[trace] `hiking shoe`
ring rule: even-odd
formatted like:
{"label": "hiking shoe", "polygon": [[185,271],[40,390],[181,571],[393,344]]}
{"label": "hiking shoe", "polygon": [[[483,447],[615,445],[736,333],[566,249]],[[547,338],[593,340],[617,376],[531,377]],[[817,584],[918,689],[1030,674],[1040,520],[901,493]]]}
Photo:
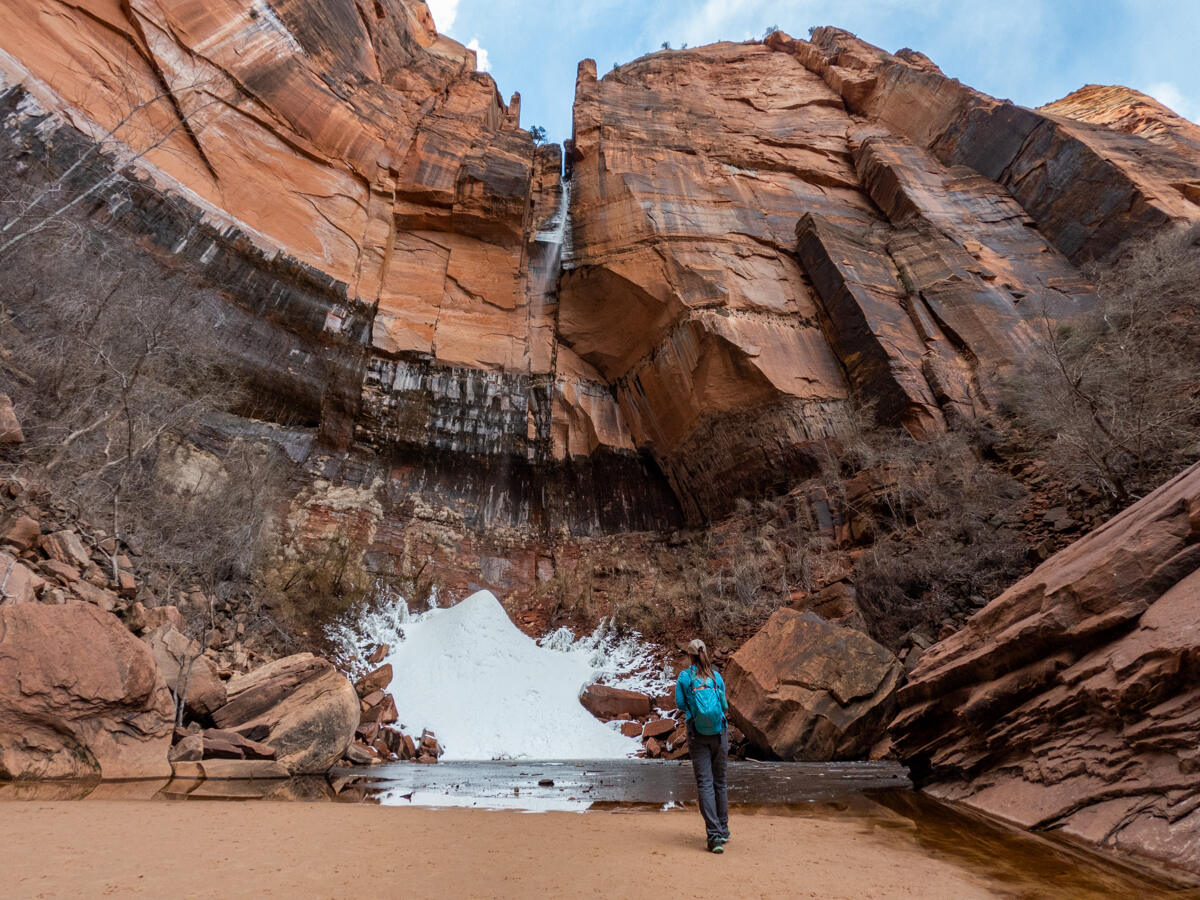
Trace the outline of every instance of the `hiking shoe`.
{"label": "hiking shoe", "polygon": [[717,839],[707,841],[707,847],[708,851],[715,854],[721,854],[724,850],[723,841]]}

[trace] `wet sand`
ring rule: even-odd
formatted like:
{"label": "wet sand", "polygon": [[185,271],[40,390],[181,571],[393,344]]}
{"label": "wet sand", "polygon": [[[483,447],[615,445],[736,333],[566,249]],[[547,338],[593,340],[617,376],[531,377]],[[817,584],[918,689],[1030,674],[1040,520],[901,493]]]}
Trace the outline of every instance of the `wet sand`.
{"label": "wet sand", "polygon": [[926,854],[918,844],[852,820],[757,814],[732,817],[733,842],[721,857],[704,852],[700,819],[694,808],[660,813],[605,812],[528,814],[508,811],[442,810],[303,803],[95,802],[32,802],[0,805],[0,898],[37,898],[114,896],[222,898],[249,897],[601,897],[696,896],[862,898],[918,897],[927,900],[1020,896],[957,865]]}

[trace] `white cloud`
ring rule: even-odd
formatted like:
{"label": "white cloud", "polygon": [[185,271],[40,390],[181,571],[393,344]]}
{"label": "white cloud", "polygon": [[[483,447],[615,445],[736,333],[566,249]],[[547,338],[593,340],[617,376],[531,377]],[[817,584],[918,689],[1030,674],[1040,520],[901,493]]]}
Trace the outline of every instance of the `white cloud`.
{"label": "white cloud", "polygon": [[[672,24],[682,40],[695,45],[723,39],[738,39],[743,31],[749,32],[750,21],[763,18],[763,8],[774,5],[760,0],[707,0],[699,9],[691,9],[679,15]],[[677,47],[681,41],[675,37],[672,44]]]}
{"label": "white cloud", "polygon": [[1162,81],[1150,85],[1145,92],[1180,115],[1195,120],[1200,117],[1200,109],[1189,97],[1184,94],[1174,82]]}
{"label": "white cloud", "polygon": [[426,0],[439,32],[445,34],[449,33],[456,19],[459,4],[459,0]]}
{"label": "white cloud", "polygon": [[477,71],[486,72],[490,72],[490,61],[488,51],[480,46],[479,38],[473,38],[467,45],[468,49],[476,52],[477,56]]}

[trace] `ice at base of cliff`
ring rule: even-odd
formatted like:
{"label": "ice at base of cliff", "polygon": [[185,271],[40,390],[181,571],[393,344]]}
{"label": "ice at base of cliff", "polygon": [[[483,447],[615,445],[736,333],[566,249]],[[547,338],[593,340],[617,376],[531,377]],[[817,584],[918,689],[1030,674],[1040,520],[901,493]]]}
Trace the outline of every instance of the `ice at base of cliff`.
{"label": "ice at base of cliff", "polygon": [[618,636],[603,626],[589,637],[576,640],[570,631],[562,628],[536,643],[514,625],[495,596],[484,590],[451,607],[410,616],[403,602],[331,634],[357,664],[379,643],[392,647],[386,662],[393,666],[392,692],[405,730],[417,736],[426,728],[436,733],[448,760],[481,760],[502,758],[573,759],[622,758],[640,749],[639,741],[621,736],[616,725],[600,723],[578,703],[582,687],[600,679],[612,685],[664,694],[670,687],[669,673],[654,670],[653,649],[633,636]]}

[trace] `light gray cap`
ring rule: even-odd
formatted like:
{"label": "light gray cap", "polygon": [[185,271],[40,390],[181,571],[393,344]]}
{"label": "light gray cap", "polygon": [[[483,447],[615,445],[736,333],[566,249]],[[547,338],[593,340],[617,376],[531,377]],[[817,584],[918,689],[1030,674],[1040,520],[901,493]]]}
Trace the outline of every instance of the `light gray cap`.
{"label": "light gray cap", "polygon": [[687,651],[690,655],[699,656],[706,651],[706,645],[701,639],[694,639],[688,644]]}

